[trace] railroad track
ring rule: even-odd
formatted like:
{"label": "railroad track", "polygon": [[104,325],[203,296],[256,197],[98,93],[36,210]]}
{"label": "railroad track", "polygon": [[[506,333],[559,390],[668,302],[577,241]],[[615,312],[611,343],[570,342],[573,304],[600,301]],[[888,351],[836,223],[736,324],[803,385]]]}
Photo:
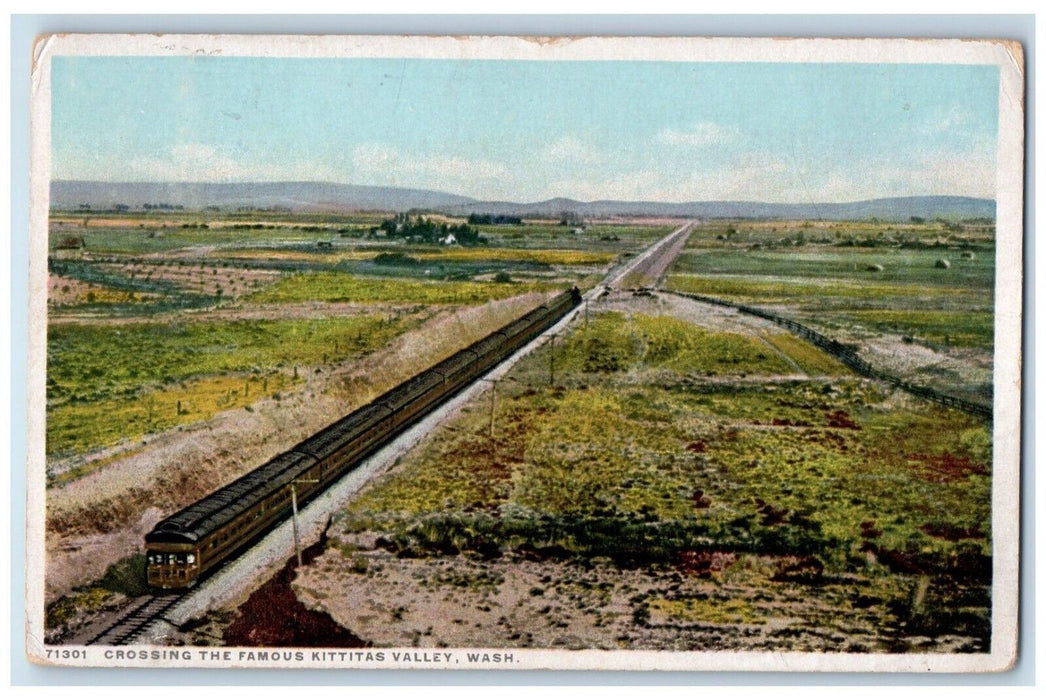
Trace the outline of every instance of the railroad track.
{"label": "railroad track", "polygon": [[[157,623],[162,621],[175,627],[177,623],[166,617],[175,606],[191,597],[196,589],[158,594],[140,598],[118,614],[117,618],[99,631],[93,631],[83,645],[124,645],[136,643]],[[617,285],[630,276],[638,275],[654,281],[660,278],[682,248],[688,238],[692,224],[687,223],[608,274],[604,286]],[[589,292],[586,298],[592,297],[600,291],[598,287]],[[230,567],[235,559],[231,559],[223,563],[222,568]],[[576,309],[566,315],[566,322],[576,314]]]}
{"label": "railroad track", "polygon": [[182,591],[178,593],[160,594],[146,597],[124,611],[117,620],[85,642],[85,645],[122,645],[134,643],[139,636],[155,623],[162,620],[166,621],[165,614],[188,595]]}
{"label": "railroad track", "polygon": [[688,222],[610,274],[602,285],[608,287],[623,284],[634,287],[656,287],[687,241],[695,222]]}

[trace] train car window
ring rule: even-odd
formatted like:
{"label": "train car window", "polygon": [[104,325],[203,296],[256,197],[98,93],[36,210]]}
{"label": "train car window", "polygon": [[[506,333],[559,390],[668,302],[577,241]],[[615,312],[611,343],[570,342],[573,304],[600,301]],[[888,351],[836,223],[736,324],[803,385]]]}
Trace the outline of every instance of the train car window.
{"label": "train car window", "polygon": [[169,554],[167,557],[167,564],[170,565],[174,565],[176,562],[176,558],[174,554]]}
{"label": "train car window", "polygon": [[187,555],[186,559],[188,564],[194,564],[196,560],[196,558],[194,554],[191,553]]}

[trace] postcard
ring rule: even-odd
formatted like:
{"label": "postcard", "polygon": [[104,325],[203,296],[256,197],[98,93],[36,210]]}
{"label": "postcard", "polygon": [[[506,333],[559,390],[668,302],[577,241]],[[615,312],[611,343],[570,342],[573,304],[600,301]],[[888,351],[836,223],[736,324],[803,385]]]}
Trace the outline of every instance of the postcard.
{"label": "postcard", "polygon": [[125,35],[39,36],[32,71],[27,649],[34,663],[69,666],[243,668],[701,670],[986,672],[1009,669],[1017,658],[1023,201],[1024,61],[1021,45],[997,40]]}

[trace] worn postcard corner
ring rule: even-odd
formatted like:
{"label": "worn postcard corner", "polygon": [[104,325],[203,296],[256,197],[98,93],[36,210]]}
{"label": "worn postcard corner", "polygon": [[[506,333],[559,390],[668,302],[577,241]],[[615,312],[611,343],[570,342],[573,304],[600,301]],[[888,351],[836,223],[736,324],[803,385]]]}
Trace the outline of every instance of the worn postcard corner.
{"label": "worn postcard corner", "polygon": [[114,35],[42,35],[33,47],[26,635],[29,659],[48,665],[114,667],[999,672],[1017,659],[1024,59],[1020,44],[990,40],[777,39]]}

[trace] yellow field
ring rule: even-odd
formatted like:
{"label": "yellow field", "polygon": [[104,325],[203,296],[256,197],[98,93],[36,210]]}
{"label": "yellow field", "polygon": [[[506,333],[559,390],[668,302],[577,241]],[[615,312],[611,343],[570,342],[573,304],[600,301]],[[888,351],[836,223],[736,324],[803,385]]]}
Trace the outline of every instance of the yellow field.
{"label": "yellow field", "polygon": [[[418,260],[427,260],[449,262],[512,262],[575,266],[602,265],[612,262],[616,256],[611,253],[590,252],[571,250],[490,248],[482,248],[402,249],[403,253]],[[343,250],[328,252],[316,252],[296,250],[252,248],[232,251],[223,251],[212,253],[213,258],[255,260],[262,259],[313,262],[330,262],[372,260],[385,251],[363,250]]]}
{"label": "yellow field", "polygon": [[[48,440],[55,444],[48,445],[48,450],[84,452],[90,449],[114,445],[123,440],[135,441],[147,434],[165,431],[177,426],[208,419],[220,412],[247,407],[265,396],[271,396],[301,381],[280,371],[263,376],[240,376],[232,375],[194,379],[152,391],[147,391],[134,398],[116,398],[83,404],[71,403],[56,407],[49,413]],[[87,473],[82,469],[64,473],[58,480],[67,481]],[[105,461],[96,461],[84,468],[92,471],[104,465]]]}
{"label": "yellow field", "polygon": [[245,260],[277,260],[311,262],[323,262],[327,263],[352,260],[367,260],[373,258],[378,254],[370,251],[313,252],[298,250],[259,248],[231,250],[211,251],[210,257],[215,258]]}

